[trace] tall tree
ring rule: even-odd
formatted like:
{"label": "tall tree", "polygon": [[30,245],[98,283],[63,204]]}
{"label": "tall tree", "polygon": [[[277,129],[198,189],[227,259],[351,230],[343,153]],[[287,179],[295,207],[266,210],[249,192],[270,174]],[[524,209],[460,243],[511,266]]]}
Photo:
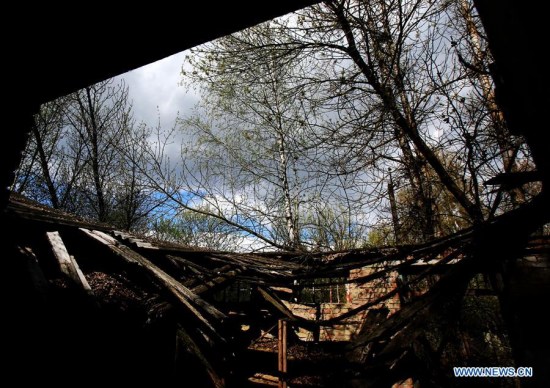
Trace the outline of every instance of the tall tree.
{"label": "tall tree", "polygon": [[[303,223],[300,219],[305,203],[328,198],[364,214],[363,221],[371,222],[387,208],[389,196],[387,192],[388,167],[393,168],[392,196],[407,198],[407,211],[400,215],[416,222],[403,222],[411,228],[405,231],[409,242],[425,241],[450,229],[436,224],[446,217],[455,217],[454,225],[481,222],[490,211],[492,196],[480,183],[499,169],[499,149],[490,138],[480,142],[480,127],[475,120],[487,110],[488,104],[480,104],[469,91],[481,82],[479,77],[472,77],[447,33],[457,33],[450,21],[450,3],[421,0],[402,2],[333,0],[193,50],[191,62],[195,69],[185,75],[190,83],[197,83],[204,102],[197,115],[184,121],[186,133],[193,133],[196,146],[184,147],[185,162],[181,175],[160,174],[166,191],[179,198],[178,203],[192,209],[188,199],[206,202],[215,213],[208,213],[274,246],[293,248],[303,243]],[[448,198],[461,209],[450,214],[436,214],[447,209],[438,198]],[[394,211],[394,221],[399,224],[399,214]],[[469,35],[463,28],[459,34]],[[446,157],[450,151],[455,159]]]}
{"label": "tall tree", "polygon": [[29,140],[16,176],[14,189],[19,192],[24,192],[28,195],[55,208],[63,208],[67,197],[63,194],[63,190],[57,179],[58,175],[61,171],[63,162],[63,156],[57,153],[58,145],[62,140],[64,133],[65,120],[63,112],[66,104],[66,99],[61,98],[43,105],[35,117],[35,122],[32,128]]}
{"label": "tall tree", "polygon": [[[182,148],[183,162],[181,171],[167,171],[162,156],[157,154],[153,182],[164,183],[157,187],[179,206],[222,220],[240,231],[275,247],[290,249],[298,249],[311,243],[305,229],[311,229],[311,219],[302,218],[306,213],[332,205],[350,205],[349,199],[352,173],[344,178],[330,171],[330,151],[324,154],[318,146],[318,139],[311,137],[310,127],[320,125],[316,106],[309,103],[304,97],[303,87],[296,83],[297,73],[303,70],[303,58],[281,57],[277,51],[267,49],[276,39],[268,23],[195,49],[189,59],[194,71],[184,73],[184,81],[189,85],[197,85],[203,99],[195,114],[181,121],[181,126],[190,143]],[[262,58],[256,58],[250,48],[259,46],[265,47]],[[354,206],[359,207],[361,192],[356,189]]]}
{"label": "tall tree", "polygon": [[[77,144],[83,144],[84,148],[83,162],[84,166],[81,176],[79,189],[83,199],[89,207],[92,216],[100,221],[108,221],[110,192],[112,188],[109,183],[117,178],[114,173],[119,154],[118,150],[122,141],[123,135],[128,129],[131,123],[130,108],[128,101],[128,88],[123,84],[114,85],[112,81],[104,81],[76,92],[69,97],[70,101],[67,111],[67,120],[72,128],[70,140]],[[88,187],[94,188],[89,191]]]}
{"label": "tall tree", "polygon": [[43,105],[35,118],[35,124],[25,152],[25,158],[19,170],[15,188],[31,198],[50,205],[82,216],[128,229],[144,226],[147,215],[160,204],[146,184],[140,167],[146,164],[145,157],[138,145],[141,138],[146,135],[143,126],[137,127],[132,119],[131,106],[128,101],[128,88],[122,81],[118,83],[108,80],[87,87],[70,95]]}
{"label": "tall tree", "polygon": [[[465,210],[473,221],[479,221],[483,218],[481,210],[451,176],[426,139],[428,119],[434,101],[430,98],[434,90],[421,78],[419,56],[438,54],[434,52],[422,53],[422,49],[426,47],[430,48],[434,34],[426,30],[428,23],[437,23],[440,16],[440,10],[430,2],[420,0],[408,2],[394,2],[376,1],[368,2],[332,1],[317,9],[317,14],[333,22],[337,28],[332,32],[340,42],[333,46],[335,50],[346,54],[353,63],[355,72],[360,71],[362,81],[368,85],[368,91],[375,95],[381,107],[393,122],[394,129],[411,182],[411,186],[422,203],[427,237],[432,234],[431,203],[424,180],[422,171],[424,160],[433,169],[445,187]],[[410,39],[413,32],[418,33],[420,42]],[[410,150],[409,142],[414,148],[414,155]]]}
{"label": "tall tree", "polygon": [[[480,182],[506,168],[499,160],[505,149],[509,166],[510,150],[517,149],[517,144],[500,146],[497,133],[502,130],[502,122],[498,123],[498,130],[491,132],[485,124],[487,117],[495,117],[491,91],[486,78],[472,75],[472,71],[464,64],[462,49],[455,44],[458,38],[475,40],[465,21],[457,29],[456,14],[451,13],[453,2],[436,2],[419,0],[403,2],[333,0],[298,12],[294,24],[283,21],[274,27],[279,37],[278,47],[281,56],[307,55],[315,59],[303,82],[313,91],[308,95],[338,112],[341,126],[352,126],[354,130],[328,132],[335,144],[350,145],[350,134],[365,146],[355,148],[363,155],[367,149],[371,154],[377,154],[395,169],[396,184],[407,184],[412,192],[413,206],[424,239],[432,237],[437,228],[431,180],[436,179],[462,209],[471,224],[481,221],[488,215],[493,199]],[[456,157],[454,164],[460,163],[462,173],[457,175],[444,157],[445,151],[451,151]],[[257,55],[261,56],[262,47],[256,47]],[[478,97],[471,91],[482,90]]]}
{"label": "tall tree", "polygon": [[[488,43],[483,35],[481,23],[471,2],[467,0],[462,0],[454,3],[450,10],[451,14],[449,18],[455,22],[457,33],[457,39],[451,43],[457,48],[457,56],[467,75],[473,79],[471,83],[474,87],[476,102],[482,105],[485,118],[479,120],[484,123],[486,135],[490,137],[492,142],[498,147],[504,172],[518,172],[521,161],[525,159],[525,151],[523,139],[513,136],[508,129],[502,112],[496,101],[490,67],[492,60],[488,47]],[[522,186],[508,190],[512,206],[516,206],[526,200],[525,192]]]}

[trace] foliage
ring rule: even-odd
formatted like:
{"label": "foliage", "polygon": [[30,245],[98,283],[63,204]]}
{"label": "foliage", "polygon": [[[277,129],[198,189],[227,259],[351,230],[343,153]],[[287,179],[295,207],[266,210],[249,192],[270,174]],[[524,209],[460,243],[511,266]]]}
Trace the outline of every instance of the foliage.
{"label": "foliage", "polygon": [[[491,59],[482,28],[471,3],[467,0],[447,1],[410,0],[405,2],[330,0],[192,49],[182,72],[182,84],[198,92],[201,99],[193,112],[181,118],[171,131],[134,124],[126,85],[106,81],[42,106],[14,188],[42,202],[125,228],[142,228],[152,224],[157,234],[191,243],[230,247],[216,238],[230,235],[234,250],[243,238],[256,248],[303,250],[347,249],[366,245],[419,243],[483,221],[521,204],[539,191],[537,186],[493,190],[482,183],[498,173],[529,170],[533,163],[522,139],[510,135],[495,99],[489,65]],[[155,209],[178,215],[178,219],[156,218]],[[181,144],[181,159],[167,152],[176,144]]]}
{"label": "foliage", "polygon": [[151,221],[150,232],[152,236],[160,240],[178,243],[191,247],[200,247],[208,249],[225,251],[237,249],[244,242],[244,236],[240,236],[234,232],[232,228],[222,221],[193,211],[182,209],[176,216],[168,218],[162,216]]}

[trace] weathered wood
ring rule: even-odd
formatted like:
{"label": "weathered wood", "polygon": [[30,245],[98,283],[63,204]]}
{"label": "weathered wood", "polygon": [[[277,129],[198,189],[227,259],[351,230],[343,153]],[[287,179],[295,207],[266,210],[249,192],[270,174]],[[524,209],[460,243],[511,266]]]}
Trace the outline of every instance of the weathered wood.
{"label": "weathered wood", "polygon": [[297,318],[287,306],[283,303],[281,299],[277,297],[274,293],[269,292],[266,288],[260,287],[256,287],[262,297],[281,314],[288,319],[296,322]]}
{"label": "weathered wood", "polygon": [[261,297],[267,302],[281,315],[286,319],[291,322],[297,326],[310,330],[313,330],[317,327],[316,322],[310,321],[304,318],[296,316],[292,312],[283,302],[280,298],[268,289],[260,286],[257,289]]}
{"label": "weathered wood", "polygon": [[292,295],[293,291],[292,288],[287,287],[283,287],[271,286],[270,289],[278,293],[283,293],[288,295]]}
{"label": "weathered wood", "polygon": [[119,231],[113,231],[112,234],[117,237],[121,238],[123,240],[127,241],[131,244],[135,245],[138,248],[143,248],[151,250],[158,250],[159,248],[151,244],[151,243],[133,235],[125,232]]}
{"label": "weathered wood", "polygon": [[236,270],[229,271],[220,275],[220,276],[214,278],[208,281],[193,288],[192,291],[197,294],[200,294],[215,290],[225,286],[229,283],[234,281],[236,275],[243,271],[239,269],[234,269]]}
{"label": "weathered wood", "polygon": [[61,272],[67,276],[73,283],[83,289],[88,293],[91,293],[91,289],[84,275],[80,269],[76,261],[69,254],[60,236],[59,232],[56,231],[52,232],[46,232],[46,235],[56,259],[59,264]]}
{"label": "weathered wood", "polygon": [[251,383],[261,384],[264,386],[273,386],[277,387],[278,385],[278,381],[279,379],[277,377],[262,373],[255,373],[254,375],[248,378],[248,381],[253,382]]}
{"label": "weathered wood", "polygon": [[57,228],[62,227],[77,227],[93,228],[97,230],[109,230],[108,226],[103,224],[90,222],[80,219],[76,216],[32,202],[19,195],[13,195],[16,193],[12,193],[8,207],[9,211],[15,215],[18,218],[47,225],[49,229],[53,227]]}
{"label": "weathered wood", "polygon": [[[96,230],[88,230],[86,229],[88,232],[95,236],[96,240],[98,238],[110,244],[117,245],[119,244],[118,240],[111,236],[106,233]],[[81,230],[86,230],[82,228],[81,228]]]}
{"label": "weathered wood", "polygon": [[213,272],[212,270],[198,264],[194,263],[194,262],[184,258],[176,256],[170,255],[166,255],[167,258],[187,267],[188,268],[196,274],[205,275],[209,274]]}
{"label": "weathered wood", "polygon": [[181,340],[187,349],[192,355],[196,357],[203,366],[213,384],[217,388],[221,388],[225,387],[225,383],[223,379],[218,374],[200,348],[191,337],[183,327],[179,326],[176,334],[178,339]]}
{"label": "weathered wood", "polygon": [[84,274],[78,264],[74,256],[73,255],[69,255],[71,261],[83,286],[83,288],[91,293],[92,291],[90,286],[86,279]]}
{"label": "weathered wood", "polygon": [[[206,283],[204,279],[201,275],[201,278],[193,277],[185,277],[185,280],[182,279],[181,282],[184,286],[192,290],[195,294],[199,294],[202,292],[197,292],[196,288],[209,282],[207,280]],[[227,272],[233,267],[230,265],[225,265],[225,266],[213,270],[213,273],[217,274]],[[178,268],[178,270],[182,270],[181,266],[182,264],[177,262],[168,256],[165,257],[170,261],[171,265],[172,264]],[[208,289],[209,292],[213,289]]]}
{"label": "weathered wood", "polygon": [[[155,280],[176,298],[180,305],[193,314],[208,330],[208,335],[213,337],[220,341],[225,342],[225,339],[219,334],[220,330],[214,328],[212,320],[217,323],[218,328],[222,327],[222,323],[227,320],[227,316],[205,301],[161,269],[139,254],[133,251],[128,247],[117,242],[118,241],[102,232],[89,230],[82,228],[80,230],[93,239],[109,248],[115,255],[130,264],[133,264],[147,272]],[[209,316],[209,320],[205,315]]]}
{"label": "weathered wood", "polygon": [[218,259],[224,262],[243,267],[248,271],[252,271],[257,273],[263,277],[275,279],[280,278],[291,278],[293,270],[297,270],[301,267],[295,263],[290,263],[274,259],[271,260],[263,258],[259,256],[251,255],[234,254],[214,255],[214,254],[209,257],[212,259]]}
{"label": "weathered wood", "polygon": [[278,321],[278,363],[279,381],[278,388],[287,388],[287,321],[283,319]]}

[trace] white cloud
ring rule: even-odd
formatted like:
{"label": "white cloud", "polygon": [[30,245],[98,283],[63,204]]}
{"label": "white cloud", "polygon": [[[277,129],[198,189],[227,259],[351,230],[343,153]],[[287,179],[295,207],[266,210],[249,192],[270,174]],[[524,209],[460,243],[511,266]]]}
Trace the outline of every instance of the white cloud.
{"label": "white cloud", "polygon": [[181,78],[181,70],[185,56],[188,52],[184,51],[121,75],[117,77],[125,80],[129,87],[130,99],[133,103],[134,116],[138,122],[142,121],[151,126],[156,126],[159,112],[162,123],[171,129],[179,111],[183,115],[196,104],[198,99],[196,95],[179,85]]}

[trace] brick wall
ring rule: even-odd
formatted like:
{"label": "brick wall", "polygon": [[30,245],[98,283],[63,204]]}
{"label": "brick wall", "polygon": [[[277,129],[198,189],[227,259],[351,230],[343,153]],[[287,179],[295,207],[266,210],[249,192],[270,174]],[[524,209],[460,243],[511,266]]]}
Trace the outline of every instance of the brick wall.
{"label": "brick wall", "polygon": [[[397,272],[393,271],[378,279],[362,284],[356,284],[352,283],[348,285],[348,301],[352,306],[356,307],[375,300],[395,289],[396,285]],[[383,269],[381,266],[369,266],[356,269],[350,271],[350,279],[355,279],[370,275]],[[396,312],[400,307],[400,303],[398,294],[372,307],[376,309],[383,307],[388,308],[390,315]]]}
{"label": "brick wall", "polygon": [[[346,285],[346,303],[320,303],[320,319],[325,320],[333,318],[374,300],[388,293],[396,287],[396,282],[397,272],[392,272],[381,278],[359,285],[352,283]],[[354,337],[361,329],[368,310],[365,310],[349,318],[344,320],[339,324],[332,327],[322,327],[320,331],[320,340],[325,341],[348,341]],[[284,302],[293,312],[297,316],[312,320],[316,320],[317,308],[313,306],[289,302]],[[388,309],[390,315],[400,308],[399,296],[395,295],[389,299],[374,306],[370,309],[378,309],[384,307]],[[350,279],[355,279],[369,275],[382,269],[381,267],[373,266],[350,270]],[[313,333],[304,329],[299,329],[298,336],[304,340],[313,340]]]}

